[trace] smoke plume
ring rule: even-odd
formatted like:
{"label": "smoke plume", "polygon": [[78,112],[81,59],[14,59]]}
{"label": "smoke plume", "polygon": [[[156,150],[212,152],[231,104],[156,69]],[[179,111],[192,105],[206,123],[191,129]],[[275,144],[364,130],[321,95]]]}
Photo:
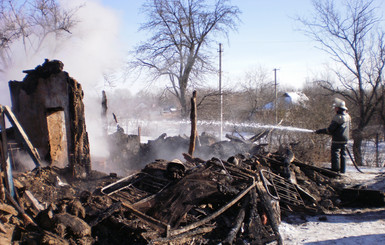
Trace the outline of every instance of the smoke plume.
{"label": "smoke plume", "polygon": [[25,75],[22,71],[32,69],[43,63],[45,58],[52,60],[56,59],[61,60],[64,64],[64,70],[82,85],[85,95],[84,99],[87,124],[91,147],[91,154],[96,152],[100,153],[104,153],[105,146],[98,144],[104,142],[97,140],[102,132],[102,128],[100,120],[100,100],[90,98],[98,98],[103,88],[103,74],[121,66],[124,54],[123,47],[119,40],[120,25],[119,20],[113,10],[101,5],[100,1],[92,0],[82,1],[74,0],[61,0],[60,3],[63,8],[76,8],[79,6],[75,16],[78,22],[74,28],[70,30],[71,34],[65,35],[59,37],[52,35],[46,37],[39,50],[25,50],[21,42],[14,42],[10,48],[12,60],[6,70],[0,73],[0,104],[11,106],[8,84],[8,81],[13,80],[22,81]]}

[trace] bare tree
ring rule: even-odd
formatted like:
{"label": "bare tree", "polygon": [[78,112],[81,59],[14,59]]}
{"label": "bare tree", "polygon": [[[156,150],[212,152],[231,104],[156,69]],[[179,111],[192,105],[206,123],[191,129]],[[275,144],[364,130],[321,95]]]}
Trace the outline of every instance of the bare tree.
{"label": "bare tree", "polygon": [[151,37],[137,48],[137,66],[148,68],[156,78],[166,76],[169,80],[171,84],[170,90],[178,99],[182,108],[182,116],[187,116],[186,93],[188,85],[198,76],[210,71],[215,71],[210,62],[210,53],[208,49],[212,43],[216,34],[222,34],[227,35],[230,30],[235,30],[239,18],[240,10],[235,6],[228,5],[229,0],[217,0],[213,1],[201,0],[148,0],[143,6],[144,13],[147,14],[147,22],[142,25],[140,29],[151,33]]}
{"label": "bare tree", "polygon": [[17,47],[18,51],[22,48],[26,56],[38,51],[44,43],[48,36],[52,34],[56,38],[66,34],[71,34],[71,29],[77,22],[74,16],[78,8],[66,10],[61,7],[57,0],[0,0],[0,71],[1,71],[8,67],[12,62],[12,56],[14,51],[12,47],[16,42],[20,42],[22,45]]}
{"label": "bare tree", "polygon": [[353,137],[354,142],[353,147],[353,151],[357,162],[362,164],[361,146],[363,139],[363,131],[378,110],[384,98],[383,88],[384,84],[383,73],[385,62],[385,33],[380,27],[381,19],[376,11],[380,9],[375,7],[373,0],[345,0],[337,6],[336,1],[328,0],[323,1],[313,0],[313,4],[315,12],[312,19],[299,18],[298,20],[304,25],[303,31],[319,44],[321,49],[328,53],[337,65],[333,70],[339,83],[331,81],[320,81],[321,86],[334,94],[344,97],[357,113],[353,120],[354,124]]}
{"label": "bare tree", "polygon": [[250,120],[255,119],[255,115],[258,110],[261,110],[264,105],[274,100],[274,95],[275,97],[274,91],[270,88],[275,85],[273,79],[271,76],[272,72],[268,71],[268,69],[259,65],[258,67],[252,68],[246,71],[243,78],[242,87],[245,93],[245,97],[249,107],[247,119]]}

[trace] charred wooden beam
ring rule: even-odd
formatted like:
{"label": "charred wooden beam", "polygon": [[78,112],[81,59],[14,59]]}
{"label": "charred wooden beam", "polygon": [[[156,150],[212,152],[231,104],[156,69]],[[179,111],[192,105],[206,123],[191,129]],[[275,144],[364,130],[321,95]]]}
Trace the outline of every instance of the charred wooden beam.
{"label": "charred wooden beam", "polygon": [[253,188],[255,187],[256,183],[254,177],[251,184],[244,190],[238,194],[235,198],[220,209],[215,212],[209,216],[201,220],[191,224],[179,229],[173,230],[170,231],[170,235],[172,236],[180,234],[196,228],[212,220],[220,215],[235,204],[236,203],[243,197]]}
{"label": "charred wooden beam", "polygon": [[41,165],[39,153],[37,151],[33,146],[29,139],[24,130],[21,126],[16,117],[8,106],[3,106],[3,109],[8,119],[11,123],[17,130],[21,136],[22,139],[24,144],[26,145],[27,151],[31,157],[34,162],[36,166],[36,167],[40,167]]}
{"label": "charred wooden beam", "polygon": [[259,133],[253,136],[249,139],[250,142],[254,142],[268,135],[269,134],[269,130],[265,130],[265,131]]}
{"label": "charred wooden beam", "polygon": [[[328,177],[333,177],[333,178],[342,176],[340,174],[334,171],[329,170],[329,169],[318,167],[300,162],[297,160],[293,160],[292,163],[293,164],[299,167],[300,167],[301,170],[306,169],[310,169],[320,173]],[[282,160],[273,158],[273,156],[269,157],[270,156],[259,156],[264,159],[268,162],[274,164],[280,165],[283,166],[283,160],[285,160],[281,157],[280,156],[281,159]]]}
{"label": "charred wooden beam", "polygon": [[233,242],[236,236],[240,229],[245,217],[245,211],[246,207],[249,202],[250,201],[248,197],[246,196],[243,201],[242,205],[239,211],[235,220],[235,224],[233,228],[230,231],[228,235],[224,241],[223,240],[223,244],[233,244]]}
{"label": "charred wooden beam", "polygon": [[32,204],[33,208],[39,212],[43,210],[44,210],[44,208],[39,202],[33,195],[29,190],[26,190],[24,193],[27,199]]}
{"label": "charred wooden beam", "polygon": [[21,216],[26,226],[30,224],[34,226],[38,226],[36,224],[31,217],[28,216],[25,212],[14,199],[8,191],[9,190],[5,190],[7,198],[19,213]]}
{"label": "charred wooden beam", "polygon": [[[255,187],[249,192],[250,194],[250,215],[249,220],[247,224],[248,232],[248,236],[254,241],[261,241],[263,237],[269,237],[269,235],[265,228],[265,227],[267,223],[262,220],[261,216],[258,212],[258,195]],[[265,217],[264,213],[263,216]]]}
{"label": "charred wooden beam", "polygon": [[281,236],[279,232],[279,228],[280,218],[278,214],[275,212],[277,212],[277,208],[273,206],[273,202],[278,203],[278,200],[274,200],[267,192],[263,183],[263,182],[259,179],[264,177],[263,176],[261,172],[260,173],[260,177],[256,183],[256,187],[259,195],[266,211],[268,219],[273,230],[275,235],[276,235],[277,241],[279,245],[283,245],[283,241]]}
{"label": "charred wooden beam", "polygon": [[342,176],[340,174],[334,171],[329,170],[325,168],[322,168],[307,164],[300,162],[296,160],[296,161],[291,162],[302,169],[306,169],[307,168],[313,170],[322,174],[328,177],[332,177],[333,178]]}
{"label": "charred wooden beam", "polygon": [[233,141],[238,142],[245,144],[250,144],[250,143],[243,139],[235,136],[234,135],[226,134],[225,137]]}
{"label": "charred wooden beam", "polygon": [[[9,154],[8,149],[8,139],[7,141],[5,122],[4,113],[6,113],[6,107],[1,107],[0,112],[0,118],[1,140],[1,167],[3,174],[4,178],[4,182],[2,179],[2,183],[5,183],[5,187],[14,197],[14,192],[13,179],[11,166]],[[2,193],[2,198],[5,197]],[[3,187],[3,185],[0,186]]]}
{"label": "charred wooden beam", "polygon": [[182,156],[183,154],[185,160],[191,163],[198,164],[200,164],[206,162],[205,160],[195,157],[193,157],[190,155],[186,153],[182,153]]}
{"label": "charred wooden beam", "polygon": [[[6,131],[5,126],[4,115],[2,106],[0,106],[0,127],[1,131],[0,158],[1,169],[6,169],[7,147],[6,141]],[[0,199],[3,201],[5,201],[6,197],[4,187],[3,175],[0,175]]]}
{"label": "charred wooden beam", "polygon": [[104,187],[101,190],[102,193],[107,195],[111,195],[125,188],[127,188],[127,186],[131,185],[134,178],[138,173],[134,173],[130,175],[119,180]]}
{"label": "charred wooden beam", "polygon": [[101,106],[102,108],[101,117],[103,125],[102,124],[103,130],[103,135],[107,136],[108,132],[108,127],[107,114],[108,108],[106,92],[103,89],[102,94],[102,99]]}
{"label": "charred wooden beam", "polygon": [[132,212],[135,216],[139,218],[146,223],[156,229],[161,231],[162,232],[168,237],[170,233],[170,226],[158,220],[154,219],[154,218],[143,213],[134,208],[131,204],[125,201],[122,201],[122,205]]}
{"label": "charred wooden beam", "polygon": [[194,150],[195,152],[195,148],[197,133],[197,107],[196,103],[197,93],[195,90],[191,99],[191,112],[190,116],[191,124],[191,132],[190,139],[189,152],[188,150],[189,155],[193,156]]}
{"label": "charred wooden beam", "polygon": [[90,222],[89,221],[89,225],[92,227],[95,226],[110,216],[121,208],[122,204],[121,202],[117,202],[115,203],[114,203],[106,209],[104,210],[99,214],[98,214],[97,218],[96,218]]}
{"label": "charred wooden beam", "polygon": [[103,121],[105,118],[106,120],[108,107],[107,102],[107,97],[105,92],[103,89],[102,94],[102,103],[101,101],[102,108],[102,112],[101,113]]}

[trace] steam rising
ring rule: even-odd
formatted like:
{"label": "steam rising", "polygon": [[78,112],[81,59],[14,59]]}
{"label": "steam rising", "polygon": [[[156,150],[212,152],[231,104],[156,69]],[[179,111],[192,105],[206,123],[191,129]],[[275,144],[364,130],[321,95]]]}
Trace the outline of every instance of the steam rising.
{"label": "steam rising", "polygon": [[[64,63],[64,70],[81,84],[85,93],[84,101],[85,105],[86,123],[90,144],[93,166],[97,166],[94,162],[97,157],[108,157],[107,139],[103,137],[103,128],[101,120],[101,92],[104,88],[104,74],[120,68],[127,50],[123,50],[123,45],[119,42],[120,22],[114,11],[103,6],[97,0],[86,0],[77,12],[78,24],[71,31],[72,35],[68,35],[58,41],[54,36],[48,36],[38,52],[27,50],[27,54],[23,52],[22,43],[14,43],[12,47],[12,64],[7,70],[0,74],[0,104],[11,105],[8,85],[8,81],[13,80],[21,81],[25,75],[22,71],[34,68],[43,63],[45,58],[52,60],[57,59]],[[138,127],[142,128],[143,135],[153,139],[166,132],[168,136],[190,134],[190,121],[161,122],[157,121],[133,121],[125,120],[119,121],[127,134],[136,134]],[[313,132],[310,130],[288,127],[278,127],[269,125],[224,123],[229,132],[233,128],[269,128],[302,132]],[[210,132],[218,132],[220,123],[215,121],[199,121],[198,125],[200,133],[205,131]],[[73,8],[83,3],[76,0],[60,0],[63,7]],[[113,122],[111,127],[115,132],[116,126]]]}
{"label": "steam rising", "polygon": [[7,105],[11,105],[8,85],[8,81],[13,80],[22,81],[25,75],[22,71],[34,68],[43,63],[45,58],[52,60],[56,59],[61,60],[64,64],[64,70],[82,85],[85,95],[84,99],[87,124],[91,147],[91,154],[97,152],[105,155],[106,146],[98,144],[106,142],[102,140],[95,140],[101,135],[100,114],[100,101],[89,98],[98,96],[103,88],[103,74],[121,66],[123,58],[123,47],[118,40],[119,32],[119,20],[113,10],[107,8],[101,5],[98,1],[88,0],[83,2],[76,0],[61,0],[61,5],[65,8],[73,8],[77,6],[81,6],[78,10],[76,16],[78,23],[71,31],[71,35],[65,35],[59,40],[53,36],[47,36],[41,48],[36,52],[32,50],[23,51],[24,49],[22,43],[13,43],[11,47],[12,55],[11,66],[4,71],[0,73],[0,104]]}
{"label": "steam rising", "polygon": [[[155,138],[161,134],[166,132],[169,136],[181,135],[185,134],[189,136],[191,128],[189,120],[173,120],[161,120],[157,121],[153,120],[150,121],[146,120],[137,120],[139,119],[131,120],[127,119],[122,122],[121,126],[125,129],[126,133],[135,133],[138,127],[143,127],[143,133],[151,138]],[[223,126],[225,131],[230,132],[236,129],[242,131],[252,131],[253,129],[274,130],[303,133],[312,133],[313,130],[295,127],[288,126],[266,125],[258,123],[238,123],[234,122],[224,121]],[[220,125],[221,125],[220,121],[213,121],[197,120],[198,131],[203,132],[218,133]]]}

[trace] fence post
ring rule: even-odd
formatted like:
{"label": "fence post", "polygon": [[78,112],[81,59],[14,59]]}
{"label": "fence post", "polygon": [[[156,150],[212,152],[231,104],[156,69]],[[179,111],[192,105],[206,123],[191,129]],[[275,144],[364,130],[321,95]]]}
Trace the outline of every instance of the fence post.
{"label": "fence post", "polygon": [[379,158],[379,135],[377,132],[375,141],[376,147],[376,166],[379,167],[380,167]]}

